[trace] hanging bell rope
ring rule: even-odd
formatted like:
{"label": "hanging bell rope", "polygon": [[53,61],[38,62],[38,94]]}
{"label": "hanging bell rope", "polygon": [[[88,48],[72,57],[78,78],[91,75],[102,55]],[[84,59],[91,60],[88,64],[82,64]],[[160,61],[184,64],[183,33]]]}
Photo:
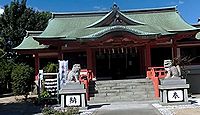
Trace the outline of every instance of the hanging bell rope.
{"label": "hanging bell rope", "polygon": [[121,51],[123,54],[124,52],[123,47],[122,46]]}
{"label": "hanging bell rope", "polygon": [[126,55],[128,53],[128,49],[126,48],[125,47]]}
{"label": "hanging bell rope", "polygon": [[112,48],[112,53],[115,53],[114,48]]}

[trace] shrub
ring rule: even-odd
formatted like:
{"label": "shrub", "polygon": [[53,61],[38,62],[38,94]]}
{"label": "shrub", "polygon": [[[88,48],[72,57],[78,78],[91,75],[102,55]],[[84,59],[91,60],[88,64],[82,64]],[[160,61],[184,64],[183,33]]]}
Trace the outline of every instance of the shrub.
{"label": "shrub", "polygon": [[22,64],[18,64],[13,67],[13,70],[11,75],[12,81],[12,88],[14,95],[23,95],[25,96],[25,100],[26,98],[27,100],[28,92],[31,91],[31,85],[33,85],[34,81],[33,68],[30,67],[30,66],[20,63]]}
{"label": "shrub", "polygon": [[15,64],[11,61],[10,61],[4,59],[0,59],[0,91],[1,89],[0,93],[6,93],[7,91],[11,91],[11,75],[12,69],[14,65]]}
{"label": "shrub", "polygon": [[56,110],[52,108],[48,107],[44,107],[42,111],[43,115],[77,115],[79,113],[79,109],[76,107],[68,107],[67,110]]}
{"label": "shrub", "polygon": [[49,62],[43,69],[45,73],[56,73],[58,70],[58,64],[52,63]]}
{"label": "shrub", "polygon": [[49,104],[49,102],[51,95],[47,92],[49,91],[45,91],[47,90],[43,88],[38,99],[39,99],[38,102],[40,104],[44,105]]}

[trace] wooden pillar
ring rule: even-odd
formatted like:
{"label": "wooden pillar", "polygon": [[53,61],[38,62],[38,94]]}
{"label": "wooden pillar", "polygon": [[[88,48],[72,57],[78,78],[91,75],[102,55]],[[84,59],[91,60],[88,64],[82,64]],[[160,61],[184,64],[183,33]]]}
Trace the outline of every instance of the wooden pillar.
{"label": "wooden pillar", "polygon": [[95,51],[93,49],[92,54],[93,54],[92,57],[93,61],[92,59],[93,65],[93,72],[95,77],[96,75],[96,60]]}
{"label": "wooden pillar", "polygon": [[36,53],[35,55],[34,53],[35,59],[35,80],[38,80],[39,74],[39,65],[40,63],[38,53]]}
{"label": "wooden pillar", "polygon": [[145,49],[145,68],[147,71],[147,68],[151,66],[151,48],[150,44],[146,44]]}
{"label": "wooden pillar", "polygon": [[63,60],[63,52],[58,52],[58,60]]}
{"label": "wooden pillar", "polygon": [[87,48],[87,52],[86,50],[87,54],[87,69],[89,69],[93,71],[94,75],[96,75],[96,70],[95,66],[96,68],[95,57],[94,51],[90,48]]}
{"label": "wooden pillar", "polygon": [[172,39],[172,59],[176,58],[177,56],[177,47],[176,40],[174,39]]}
{"label": "wooden pillar", "polygon": [[181,52],[180,48],[177,48],[177,57],[180,58],[181,56]]}
{"label": "wooden pillar", "polygon": [[63,53],[61,47],[62,46],[58,47],[58,60],[63,60]]}
{"label": "wooden pillar", "polygon": [[145,66],[145,60],[144,62],[145,58],[145,55],[143,54],[145,54],[143,49],[145,49],[143,47],[139,47],[138,50],[139,55],[140,69],[140,75],[144,75],[146,73],[145,70],[146,69]]}

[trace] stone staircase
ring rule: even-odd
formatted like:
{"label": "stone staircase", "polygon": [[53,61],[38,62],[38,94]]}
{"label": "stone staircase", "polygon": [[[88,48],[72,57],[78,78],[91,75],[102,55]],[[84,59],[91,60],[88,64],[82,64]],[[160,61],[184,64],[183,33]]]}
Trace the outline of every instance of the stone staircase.
{"label": "stone staircase", "polygon": [[147,79],[128,79],[124,80],[115,80],[97,81],[95,83],[95,90],[92,91],[90,88],[90,93],[91,95],[94,94],[92,98],[91,96],[89,103],[101,103],[110,102],[129,101],[143,101],[154,100],[154,91],[152,83],[152,81]]}

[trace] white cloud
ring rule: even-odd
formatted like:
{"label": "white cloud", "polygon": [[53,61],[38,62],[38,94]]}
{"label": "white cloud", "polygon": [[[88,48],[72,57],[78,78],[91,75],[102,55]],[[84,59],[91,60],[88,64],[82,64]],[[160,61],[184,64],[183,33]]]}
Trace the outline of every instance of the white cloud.
{"label": "white cloud", "polygon": [[183,0],[179,0],[179,4],[184,4],[184,1]]}
{"label": "white cloud", "polygon": [[104,11],[108,9],[107,8],[98,6],[94,6],[93,8],[100,11]]}
{"label": "white cloud", "polygon": [[168,4],[170,5],[176,5],[176,2],[173,1]]}
{"label": "white cloud", "polygon": [[42,10],[37,7],[33,7],[33,9],[37,11],[42,12],[44,10]]}
{"label": "white cloud", "polygon": [[100,6],[95,6],[92,8],[96,9],[100,9]]}
{"label": "white cloud", "polygon": [[184,0],[179,0],[175,1],[171,1],[168,5],[179,5],[184,4]]}
{"label": "white cloud", "polygon": [[0,14],[3,14],[4,10],[3,8],[0,8]]}

